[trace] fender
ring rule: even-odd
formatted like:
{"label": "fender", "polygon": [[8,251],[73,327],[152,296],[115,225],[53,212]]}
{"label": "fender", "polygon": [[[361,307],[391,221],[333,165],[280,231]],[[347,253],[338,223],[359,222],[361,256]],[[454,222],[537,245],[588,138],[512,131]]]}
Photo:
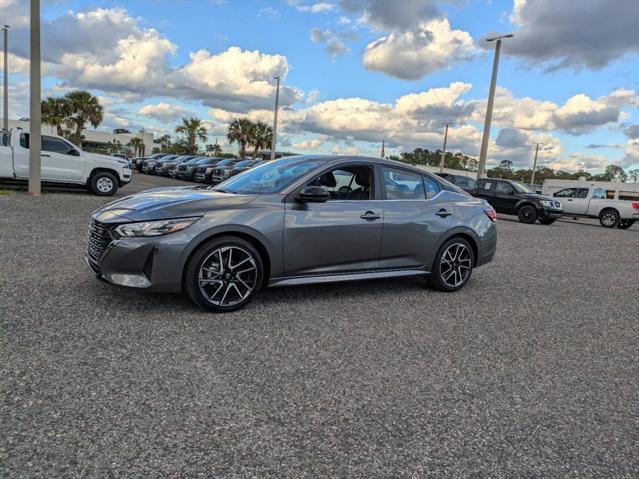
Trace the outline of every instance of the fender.
{"label": "fender", "polygon": [[[477,262],[480,250],[481,239],[479,237],[473,230],[465,226],[456,226],[447,231],[437,243],[436,249],[438,252],[442,245],[452,237],[458,235],[462,234],[471,238],[472,240],[471,246],[474,246],[475,260]],[[431,265],[430,270],[432,271],[434,265]]]}

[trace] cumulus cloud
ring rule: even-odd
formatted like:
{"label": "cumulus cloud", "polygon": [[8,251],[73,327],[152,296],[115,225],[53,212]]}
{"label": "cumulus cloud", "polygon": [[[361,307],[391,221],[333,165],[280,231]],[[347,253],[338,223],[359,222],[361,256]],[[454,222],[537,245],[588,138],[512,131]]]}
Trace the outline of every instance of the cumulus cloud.
{"label": "cumulus cloud", "polygon": [[336,8],[336,4],[326,2],[322,2],[311,4],[306,4],[298,0],[288,0],[288,4],[293,7],[297,10],[301,12],[314,14],[319,13],[332,11]]}
{"label": "cumulus cloud", "polygon": [[432,19],[440,15],[437,9],[435,2],[428,0],[417,0],[403,1],[400,7],[396,2],[385,0],[341,0],[340,5],[347,12],[358,14],[361,16],[361,21],[366,23],[376,30],[383,31],[399,31],[413,28],[425,21]]}
{"label": "cumulus cloud", "polygon": [[394,32],[371,43],[366,48],[363,59],[365,69],[379,71],[395,77],[407,80],[417,80],[434,71],[445,68],[458,61],[469,58],[474,54],[475,50],[472,38],[467,32],[460,30],[452,30],[447,19],[433,19],[411,30],[400,32]]}
{"label": "cumulus cloud", "polygon": [[344,41],[356,41],[358,37],[357,33],[350,31],[333,33],[329,30],[322,30],[318,28],[314,28],[310,30],[310,38],[314,43],[323,44],[327,53],[333,58],[340,54],[348,52],[349,50]]}
{"label": "cumulus cloud", "polygon": [[633,125],[629,125],[624,129],[624,133],[631,139],[635,139],[639,138],[639,124],[631,124]]}
{"label": "cumulus cloud", "polygon": [[315,139],[305,140],[291,145],[293,148],[305,150],[316,151],[325,143],[325,139],[321,138],[313,138]]}
{"label": "cumulus cloud", "polygon": [[[108,9],[98,8],[88,12],[69,12],[62,16],[43,23],[42,30],[44,65],[48,74],[61,80],[63,86],[71,85],[75,88],[87,88],[141,99],[154,96],[199,100],[206,105],[238,111],[247,111],[251,108],[271,106],[274,96],[274,75],[285,77],[289,70],[288,60],[282,55],[270,55],[257,51],[246,51],[234,46],[220,53],[212,53],[205,50],[190,53],[188,63],[174,68],[168,62],[178,47],[155,30],[141,27],[138,20],[130,16],[126,10],[119,8]],[[17,26],[12,32],[11,53],[23,59],[28,59],[28,26]],[[284,84],[280,91],[281,105],[289,105],[301,98],[302,92]]]}
{"label": "cumulus cloud", "polygon": [[538,63],[545,63],[548,69],[567,67],[601,69],[616,59],[628,53],[635,53],[639,47],[639,36],[637,32],[637,17],[638,9],[636,0],[615,0],[561,1],[543,2],[528,0],[515,0],[511,22],[519,27],[513,39],[509,40],[504,53],[519,56]]}
{"label": "cumulus cloud", "polygon": [[161,102],[157,104],[149,104],[144,106],[138,110],[138,114],[150,117],[160,121],[169,122],[175,121],[192,113],[187,109],[179,105],[175,105]]}

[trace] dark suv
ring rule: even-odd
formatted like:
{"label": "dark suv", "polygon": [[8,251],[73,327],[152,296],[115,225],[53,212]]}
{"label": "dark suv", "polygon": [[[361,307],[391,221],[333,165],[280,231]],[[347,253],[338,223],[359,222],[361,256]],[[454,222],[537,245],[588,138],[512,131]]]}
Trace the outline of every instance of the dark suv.
{"label": "dark suv", "polygon": [[464,190],[465,191],[472,195],[476,187],[476,181],[473,179],[466,176],[447,173],[436,173],[436,175],[443,178]]}
{"label": "dark suv", "polygon": [[478,181],[475,189],[471,195],[487,200],[496,211],[500,213],[518,216],[520,222],[532,224],[538,219],[541,224],[549,225],[562,216],[563,212],[560,202],[550,197],[537,194],[526,186],[516,181],[499,179],[483,178]]}

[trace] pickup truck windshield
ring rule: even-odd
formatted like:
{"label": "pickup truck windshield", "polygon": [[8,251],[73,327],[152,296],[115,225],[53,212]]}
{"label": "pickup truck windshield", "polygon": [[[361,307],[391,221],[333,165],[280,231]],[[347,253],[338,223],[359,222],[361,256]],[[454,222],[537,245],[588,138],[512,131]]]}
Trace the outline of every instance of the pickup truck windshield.
{"label": "pickup truck windshield", "polygon": [[516,191],[518,193],[535,193],[534,191],[527,186],[523,184],[516,182],[510,182],[513,187]]}

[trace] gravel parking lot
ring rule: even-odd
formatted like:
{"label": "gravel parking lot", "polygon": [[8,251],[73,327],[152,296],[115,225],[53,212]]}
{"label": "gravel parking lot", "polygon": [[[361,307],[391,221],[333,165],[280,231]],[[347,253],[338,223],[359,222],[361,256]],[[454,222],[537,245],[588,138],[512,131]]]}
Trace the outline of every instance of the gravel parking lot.
{"label": "gravel parking lot", "polygon": [[[82,260],[89,212],[111,199],[68,193],[47,194],[30,200],[22,191],[0,196],[0,476],[5,477],[435,477],[637,477],[639,473],[638,329],[639,311],[639,228],[607,230],[590,221],[561,221],[551,226],[525,225],[503,218],[499,222],[499,248],[494,262],[475,271],[470,284],[456,295],[435,292],[416,279],[274,289],[262,292],[245,310],[221,316],[202,313],[180,295],[151,295],[98,282]],[[176,181],[138,175],[120,194]]]}

